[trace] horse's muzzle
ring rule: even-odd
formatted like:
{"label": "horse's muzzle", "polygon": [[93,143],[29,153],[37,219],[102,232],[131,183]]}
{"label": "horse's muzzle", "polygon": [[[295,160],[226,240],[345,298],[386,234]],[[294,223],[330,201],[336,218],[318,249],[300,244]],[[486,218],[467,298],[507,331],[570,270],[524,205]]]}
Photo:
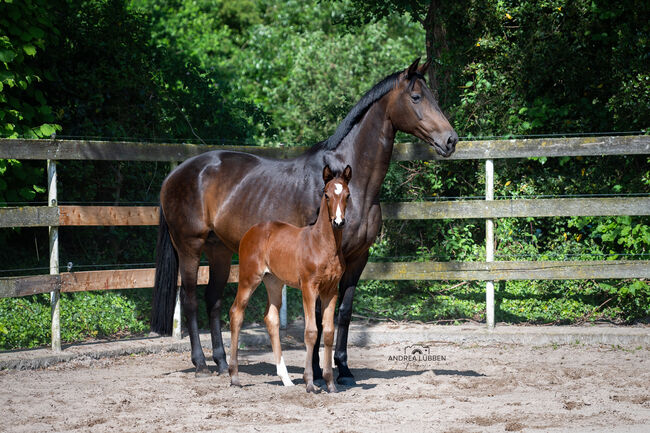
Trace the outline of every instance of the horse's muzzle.
{"label": "horse's muzzle", "polygon": [[443,134],[436,134],[429,137],[426,141],[435,149],[437,153],[446,158],[450,156],[454,153],[456,145],[459,139],[457,134],[453,129]]}
{"label": "horse's muzzle", "polygon": [[345,224],[345,219],[342,219],[341,221],[337,223],[336,221],[332,221],[332,224],[333,228],[338,229],[342,229]]}

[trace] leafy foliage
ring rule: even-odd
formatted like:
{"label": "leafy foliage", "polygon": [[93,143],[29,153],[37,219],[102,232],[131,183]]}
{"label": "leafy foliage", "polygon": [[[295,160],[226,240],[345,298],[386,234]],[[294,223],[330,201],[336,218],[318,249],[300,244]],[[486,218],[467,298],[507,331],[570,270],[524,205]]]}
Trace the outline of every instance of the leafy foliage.
{"label": "leafy foliage", "polygon": [[52,76],[38,64],[36,56],[46,49],[48,42],[58,37],[59,31],[54,27],[51,17],[52,8],[50,2],[43,0],[33,0],[18,2],[3,0],[0,4],[0,53],[0,137],[11,138],[37,138],[48,137],[61,128],[53,122],[52,111],[46,100],[41,87],[43,80],[51,80]]}
{"label": "leafy foliage", "polygon": [[[59,33],[52,22],[51,15],[52,10],[50,2],[43,0],[35,0],[16,2],[4,0],[0,2],[0,138],[41,138],[48,137],[62,128],[55,123],[51,107],[46,100],[43,90],[43,83],[53,78],[51,72],[40,65],[39,57],[52,41],[57,39]],[[43,197],[43,169],[35,164],[25,163],[15,160],[0,160],[0,205],[9,202],[24,202]],[[1,232],[0,241],[6,237]]]}
{"label": "leafy foliage", "polygon": [[[91,338],[117,337],[115,336],[138,334],[148,330],[149,295],[146,291],[130,292],[128,297],[119,292],[109,292],[103,293],[83,292],[72,294],[62,294],[61,301],[61,337],[63,342],[72,342]],[[45,344],[51,339],[51,315],[49,295],[36,295],[31,297],[8,299],[0,299],[0,348],[7,349],[22,347],[33,347]]]}
{"label": "leafy foliage", "polygon": [[246,117],[254,112],[250,107],[228,96],[229,88],[222,80],[218,70],[207,71],[199,67],[197,59],[175,47],[153,44],[151,27],[143,14],[130,10],[121,0],[97,0],[93,1],[67,0],[57,10],[57,19],[63,36],[58,44],[45,58],[51,65],[57,80],[47,90],[65,135],[81,136],[122,137],[153,139],[219,137],[224,140],[247,138]]}

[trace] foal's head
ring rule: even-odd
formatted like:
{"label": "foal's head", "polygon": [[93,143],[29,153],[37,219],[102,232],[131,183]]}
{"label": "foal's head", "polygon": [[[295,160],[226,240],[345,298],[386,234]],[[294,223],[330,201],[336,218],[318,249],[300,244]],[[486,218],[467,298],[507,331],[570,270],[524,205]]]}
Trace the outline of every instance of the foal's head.
{"label": "foal's head", "polygon": [[455,151],[455,146],[458,140],[458,136],[440,109],[435,97],[426,84],[424,76],[430,64],[430,60],[420,67],[418,59],[401,74],[396,86],[390,94],[390,101],[388,109],[388,113],[393,123],[397,129],[415,136],[430,144],[441,156],[448,157]]}
{"label": "foal's head", "polygon": [[350,194],[348,184],[351,178],[351,168],[348,164],[342,173],[335,176],[330,168],[327,164],[323,170],[323,179],[325,183],[324,193],[330,221],[334,229],[342,229],[345,223],[345,214],[347,202]]}

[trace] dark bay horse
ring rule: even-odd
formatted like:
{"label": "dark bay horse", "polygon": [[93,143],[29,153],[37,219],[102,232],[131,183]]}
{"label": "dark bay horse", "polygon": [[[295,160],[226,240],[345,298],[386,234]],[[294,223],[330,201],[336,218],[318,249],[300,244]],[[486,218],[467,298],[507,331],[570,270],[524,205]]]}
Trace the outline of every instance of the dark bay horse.
{"label": "dark bay horse", "polygon": [[[339,281],[345,269],[345,262],[341,248],[346,206],[350,194],[348,186],[351,176],[351,168],[347,165],[342,174],[335,177],[328,165],[323,168],[324,189],[316,223],[301,228],[284,222],[272,221],[257,224],[247,231],[240,241],[239,254],[239,283],[236,297],[230,310],[231,352],[229,371],[232,385],[241,386],[238,375],[238,339],[248,300],[265,275],[270,274],[284,284],[301,289],[302,293],[305,323],[304,338],[307,353],[304,374],[306,392],[316,392],[312,364],[313,354],[318,333],[315,311],[316,300],[320,298],[322,309],[322,331],[324,343],[324,366],[322,376],[326,382],[329,392],[337,392],[332,369],[332,351],[334,336],[334,317]],[[285,386],[293,385],[283,360],[279,333],[279,309],[282,303],[281,285],[276,284],[267,286],[268,301],[264,319],[270,338],[277,372]]]}
{"label": "dark bay horse", "polygon": [[[341,244],[347,267],[339,284],[339,310],[334,361],[338,368],[338,383],[353,384],[354,379],[347,363],[347,339],[355,288],[368,258],[368,250],[380,230],[382,221],[379,200],[380,187],[389,167],[396,131],[401,131],[414,135],[434,147],[445,158],[454,152],[458,136],[441,111],[423,76],[429,64],[418,66],[419,58],[405,70],[389,75],[367,92],[345,117],[332,136],[294,159],[277,160],[231,151],[212,151],[188,159],[168,175],[161,188],[161,208],[151,329],[162,334],[171,334],[178,271],[181,275],[181,298],[191,343],[191,358],[198,375],[209,371],[200,345],[197,321],[197,274],[201,253],[205,253],[209,263],[209,281],[205,294],[212,338],[213,357],[221,373],[228,369],[221,336],[220,315],[223,290],[228,278],[233,253],[238,250],[240,239],[249,228],[258,223],[273,220],[284,221],[300,227],[315,222],[321,195],[321,168],[328,164],[334,171],[342,171],[344,164],[351,165],[354,176],[349,185],[353,200],[348,203],[346,223]],[[320,378],[318,351],[314,351],[313,365],[315,377]],[[264,277],[265,286],[281,285],[276,279]],[[316,348],[321,344],[317,337]]]}

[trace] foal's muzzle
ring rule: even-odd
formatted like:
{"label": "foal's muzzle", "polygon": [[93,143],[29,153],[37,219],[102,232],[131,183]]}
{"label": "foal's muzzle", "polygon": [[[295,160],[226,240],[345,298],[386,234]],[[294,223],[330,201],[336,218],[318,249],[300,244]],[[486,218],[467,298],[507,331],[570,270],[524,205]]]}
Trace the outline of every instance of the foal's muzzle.
{"label": "foal's muzzle", "polygon": [[341,221],[337,223],[334,219],[332,222],[332,226],[337,229],[342,229],[345,223],[345,219],[342,219]]}

